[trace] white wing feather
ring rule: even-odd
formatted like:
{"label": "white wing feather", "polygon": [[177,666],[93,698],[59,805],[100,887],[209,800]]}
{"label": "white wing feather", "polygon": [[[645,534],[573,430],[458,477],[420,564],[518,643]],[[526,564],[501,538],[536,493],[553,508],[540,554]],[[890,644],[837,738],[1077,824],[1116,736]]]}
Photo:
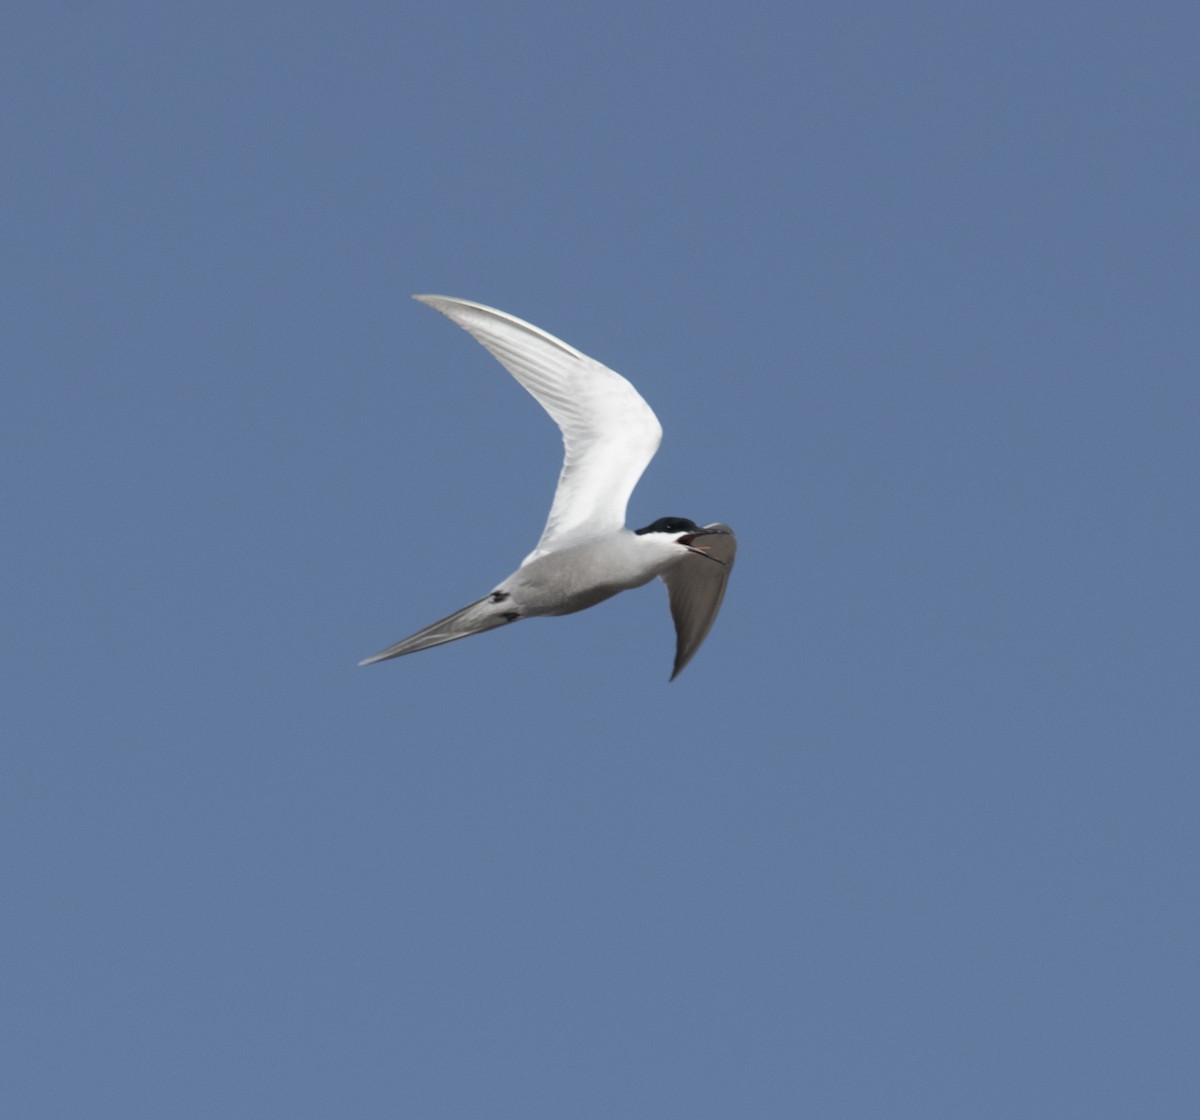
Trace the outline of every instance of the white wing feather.
{"label": "white wing feather", "polygon": [[578,539],[623,528],[629,496],[660,445],[663,430],[651,408],[625,378],[546,332],[518,318],[477,303],[443,296],[420,295],[413,297],[444,314],[479,341],[541,405],[561,429],[564,446],[564,462],[548,519],[536,549],[522,563],[560,547],[567,538]]}

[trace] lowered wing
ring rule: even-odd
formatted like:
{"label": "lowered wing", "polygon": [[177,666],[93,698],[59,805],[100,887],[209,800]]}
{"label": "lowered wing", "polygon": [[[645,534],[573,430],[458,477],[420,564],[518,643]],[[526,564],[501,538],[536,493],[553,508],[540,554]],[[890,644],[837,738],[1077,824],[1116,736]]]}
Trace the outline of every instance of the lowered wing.
{"label": "lowered wing", "polygon": [[690,556],[676,564],[661,577],[668,588],[669,603],[677,635],[677,645],[672,680],[682,671],[700,647],[710,631],[722,603],[737,548],[736,538],[727,525],[713,523],[704,527],[714,535],[701,537],[708,556]]}

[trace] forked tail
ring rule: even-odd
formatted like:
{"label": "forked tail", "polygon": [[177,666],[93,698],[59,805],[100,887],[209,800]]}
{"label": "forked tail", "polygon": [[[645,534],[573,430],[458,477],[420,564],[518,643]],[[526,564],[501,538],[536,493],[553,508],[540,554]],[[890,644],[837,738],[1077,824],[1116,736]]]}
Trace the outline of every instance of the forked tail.
{"label": "forked tail", "polygon": [[415,634],[358,663],[363,666],[394,658],[457,640],[508,624],[519,619],[520,615],[511,610],[507,610],[490,595],[465,607],[453,614],[434,623]]}

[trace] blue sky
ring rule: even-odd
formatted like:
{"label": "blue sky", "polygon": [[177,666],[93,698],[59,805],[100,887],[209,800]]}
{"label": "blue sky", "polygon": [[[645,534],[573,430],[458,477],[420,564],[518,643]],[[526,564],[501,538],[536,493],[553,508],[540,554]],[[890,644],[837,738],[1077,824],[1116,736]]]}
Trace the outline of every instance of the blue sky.
{"label": "blue sky", "polygon": [[[1185,4],[453,5],[76,3],[29,4],[2,17],[0,77],[5,113],[2,471],[6,525],[0,811],[3,1115],[48,1117],[949,1118],[1182,1116],[1195,1106],[1198,1085],[1198,491],[1197,12]],[[674,684],[666,594],[655,584],[568,619],[537,621],[365,670],[356,661],[489,590],[537,541],[560,461],[554,426],[479,346],[408,295],[425,290],[476,299],[530,319],[630,377],[660,415],[667,437],[629,507],[634,525],[668,514],[734,525],[741,551],[723,613],[702,652]]]}

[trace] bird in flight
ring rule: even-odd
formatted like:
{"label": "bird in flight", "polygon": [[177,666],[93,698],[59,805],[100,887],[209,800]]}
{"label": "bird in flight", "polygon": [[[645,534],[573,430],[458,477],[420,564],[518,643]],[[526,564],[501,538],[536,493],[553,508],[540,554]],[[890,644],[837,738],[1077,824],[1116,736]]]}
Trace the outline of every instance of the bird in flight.
{"label": "bird in flight", "polygon": [[515,571],[482,598],[363,661],[367,665],[416,652],[529,618],[572,614],[658,577],[665,583],[677,638],[672,680],[687,665],[709,633],[721,605],[736,552],[736,539],[728,525],[714,523],[702,526],[684,517],[663,517],[636,531],[625,527],[626,506],[634,488],[661,443],[662,427],[648,404],[624,377],[528,322],[476,302],[436,295],[413,297],[445,315],[481,343],[540,404],[560,428],[565,449],[564,462],[549,515],[539,543]]}

